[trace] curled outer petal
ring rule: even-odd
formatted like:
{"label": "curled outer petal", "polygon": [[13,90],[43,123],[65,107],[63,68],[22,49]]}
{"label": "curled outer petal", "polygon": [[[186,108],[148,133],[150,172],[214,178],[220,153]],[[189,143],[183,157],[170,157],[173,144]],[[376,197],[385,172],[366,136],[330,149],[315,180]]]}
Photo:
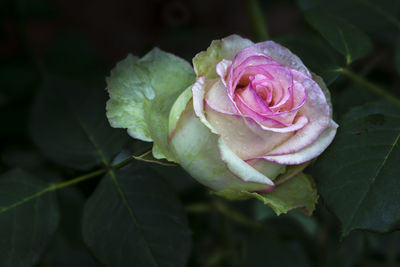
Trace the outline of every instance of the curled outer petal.
{"label": "curled outer petal", "polygon": [[[268,173],[262,173],[258,171],[239,157],[226,145],[224,141],[212,126],[203,124],[202,120],[206,120],[203,110],[196,110],[196,106],[201,106],[202,98],[194,98],[188,102],[174,129],[171,129],[170,142],[173,149],[174,153],[182,167],[188,171],[194,178],[203,184],[217,191],[228,189],[231,190],[259,191],[266,192],[273,190],[274,186],[272,179],[276,177],[268,177]],[[171,111],[173,112],[175,108],[175,104]],[[193,94],[198,94],[198,92],[193,92]]]}

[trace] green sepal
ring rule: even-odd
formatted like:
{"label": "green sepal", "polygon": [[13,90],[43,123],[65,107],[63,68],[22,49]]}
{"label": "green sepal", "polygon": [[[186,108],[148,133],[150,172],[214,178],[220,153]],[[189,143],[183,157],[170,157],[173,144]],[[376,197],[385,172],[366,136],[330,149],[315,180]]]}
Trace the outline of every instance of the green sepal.
{"label": "green sepal", "polygon": [[270,193],[261,193],[244,191],[224,190],[215,192],[216,195],[232,200],[241,200],[255,198],[261,201],[272,208],[277,215],[287,212],[294,209],[299,209],[307,215],[311,215],[315,208],[318,198],[317,191],[313,180],[310,176],[300,173],[284,183],[279,185]]}

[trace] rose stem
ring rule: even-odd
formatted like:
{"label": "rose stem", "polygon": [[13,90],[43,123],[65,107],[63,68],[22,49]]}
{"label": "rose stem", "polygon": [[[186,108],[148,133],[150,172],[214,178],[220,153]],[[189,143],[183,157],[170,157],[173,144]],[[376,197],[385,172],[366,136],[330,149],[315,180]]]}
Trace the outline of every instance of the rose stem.
{"label": "rose stem", "polygon": [[89,173],[73,178],[69,180],[54,184],[49,185],[43,189],[31,195],[26,197],[22,200],[14,203],[5,208],[0,209],[0,214],[10,209],[23,204],[37,198],[46,193],[67,187],[74,185],[92,178],[97,177],[106,173],[113,174],[113,170],[121,168],[129,163],[134,160],[144,160],[140,158],[142,156],[135,156],[133,155],[119,163],[111,166],[106,161],[105,167]]}
{"label": "rose stem", "polygon": [[370,91],[394,103],[398,105],[400,105],[400,99],[391,93],[368,81],[361,76],[345,68],[340,68],[336,70],[336,71],[340,73],[362,86],[363,86]]}

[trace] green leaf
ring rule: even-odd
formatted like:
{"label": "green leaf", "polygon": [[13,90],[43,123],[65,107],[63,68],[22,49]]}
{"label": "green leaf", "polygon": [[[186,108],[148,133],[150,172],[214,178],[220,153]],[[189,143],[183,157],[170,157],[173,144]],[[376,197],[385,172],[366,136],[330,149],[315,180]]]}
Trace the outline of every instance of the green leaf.
{"label": "green leaf", "polygon": [[241,199],[256,198],[272,208],[277,215],[288,212],[293,209],[300,209],[308,215],[311,215],[315,208],[318,198],[314,183],[312,178],[302,173],[279,185],[270,193],[260,193],[244,191],[238,191],[224,190],[216,192],[217,195],[225,197],[229,199]]}
{"label": "green leaf", "polygon": [[400,76],[400,38],[398,38],[398,39],[395,46],[395,66],[398,73]]}
{"label": "green leaf", "polygon": [[363,87],[356,84],[353,84],[348,87],[344,88],[340,91],[336,91],[336,94],[332,94],[332,101],[334,108],[334,116],[337,116],[337,121],[343,117],[346,113],[356,106],[362,105],[362,104],[375,101],[376,99],[376,94],[372,93],[371,91],[367,90]]}
{"label": "green leaf", "polygon": [[97,258],[106,266],[117,267],[133,266],[137,267],[166,266],[176,267],[185,265],[190,249],[190,236],[184,211],[179,201],[168,184],[147,169],[144,176],[145,168],[141,171],[136,168],[132,168],[119,170],[106,176],[89,199],[85,206],[83,221],[83,230],[84,240]]}
{"label": "green leaf", "polygon": [[107,120],[104,115],[104,104],[106,100],[106,94],[102,86],[97,86],[87,85],[53,76],[48,76],[43,86],[36,97],[32,112],[30,127],[30,132],[35,143],[49,159],[66,166],[80,170],[87,170],[101,163],[107,164],[114,155],[119,152],[128,139],[122,131],[110,128]]}
{"label": "green leaf", "polygon": [[400,147],[399,143],[400,135],[400,108],[385,102],[379,102],[355,108],[344,116],[336,138],[333,143],[319,159],[313,169],[314,175],[318,180],[319,191],[329,209],[340,219],[342,226],[342,234],[346,235],[353,230],[362,229],[383,232],[399,229],[400,223],[400,215],[399,211],[400,201],[398,194],[400,170],[398,166],[400,159]]}
{"label": "green leaf", "polygon": [[128,133],[133,137],[145,141],[154,141],[153,154],[156,159],[165,158],[171,161],[175,161],[169,148],[168,140],[169,112],[173,104],[179,95],[189,86],[193,84],[195,76],[192,68],[189,63],[178,57],[155,48],[150,52],[140,59],[131,55],[122,61],[112,70],[111,75],[107,80],[108,88],[110,99],[107,103],[107,116],[112,127],[128,128]]}
{"label": "green leaf", "polygon": [[5,267],[27,267],[35,265],[51,239],[57,228],[59,217],[57,202],[51,186],[20,170],[13,170],[0,176],[0,266]]}
{"label": "green leaf", "polygon": [[45,253],[41,258],[39,266],[42,267],[52,267],[56,266],[63,267],[72,266],[81,267],[100,267],[100,264],[95,261],[86,245],[84,244],[81,229],[81,221],[83,213],[83,209],[86,199],[84,195],[75,187],[69,187],[57,191],[57,197],[59,205],[59,209],[61,214],[60,225],[48,248]]}
{"label": "green leaf", "polygon": [[398,17],[398,13],[400,9],[400,2],[396,0],[381,0],[377,1],[371,0],[338,0],[334,1],[328,0],[296,0],[298,4],[303,11],[311,9],[317,9],[334,16],[342,18],[357,26],[366,32],[372,32],[380,34],[395,27],[400,30],[400,23]]}
{"label": "green leaf", "polygon": [[343,19],[336,17],[317,9],[308,11],[305,14],[306,19],[310,25],[316,29],[330,44],[333,47],[339,52],[345,56],[347,65],[348,64],[368,54],[372,49],[372,43],[366,34],[365,34],[355,26]]}

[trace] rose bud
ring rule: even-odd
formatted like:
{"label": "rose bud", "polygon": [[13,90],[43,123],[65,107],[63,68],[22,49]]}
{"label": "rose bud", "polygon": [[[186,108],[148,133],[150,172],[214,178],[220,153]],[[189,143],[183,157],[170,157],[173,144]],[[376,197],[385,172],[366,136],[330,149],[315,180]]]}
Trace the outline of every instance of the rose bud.
{"label": "rose bud", "polygon": [[[198,181],[215,191],[219,195],[232,199],[255,197],[272,207],[278,214],[301,206],[309,215],[314,208],[317,197],[311,178],[301,173],[310,161],[322,153],[332,141],[336,133],[337,125],[332,119],[332,110],[328,91],[322,79],[309,71],[298,57],[282,46],[272,41],[268,41],[255,44],[235,34],[221,40],[213,41],[208,49],[196,55],[193,61],[196,78],[195,82],[180,94],[171,104],[168,119],[168,135],[163,143],[164,150],[160,148],[160,143],[153,137],[145,138],[132,132],[133,124],[130,130],[132,136],[147,141],[154,141],[153,155],[157,158],[165,158],[178,163]],[[108,106],[108,118],[114,127],[130,128],[116,121],[115,108]],[[112,102],[113,96],[112,82],[109,81],[109,90]],[[120,102],[127,107],[138,111],[136,107]],[[155,112],[150,109],[142,112]],[[143,127],[141,123],[136,127]]]}

